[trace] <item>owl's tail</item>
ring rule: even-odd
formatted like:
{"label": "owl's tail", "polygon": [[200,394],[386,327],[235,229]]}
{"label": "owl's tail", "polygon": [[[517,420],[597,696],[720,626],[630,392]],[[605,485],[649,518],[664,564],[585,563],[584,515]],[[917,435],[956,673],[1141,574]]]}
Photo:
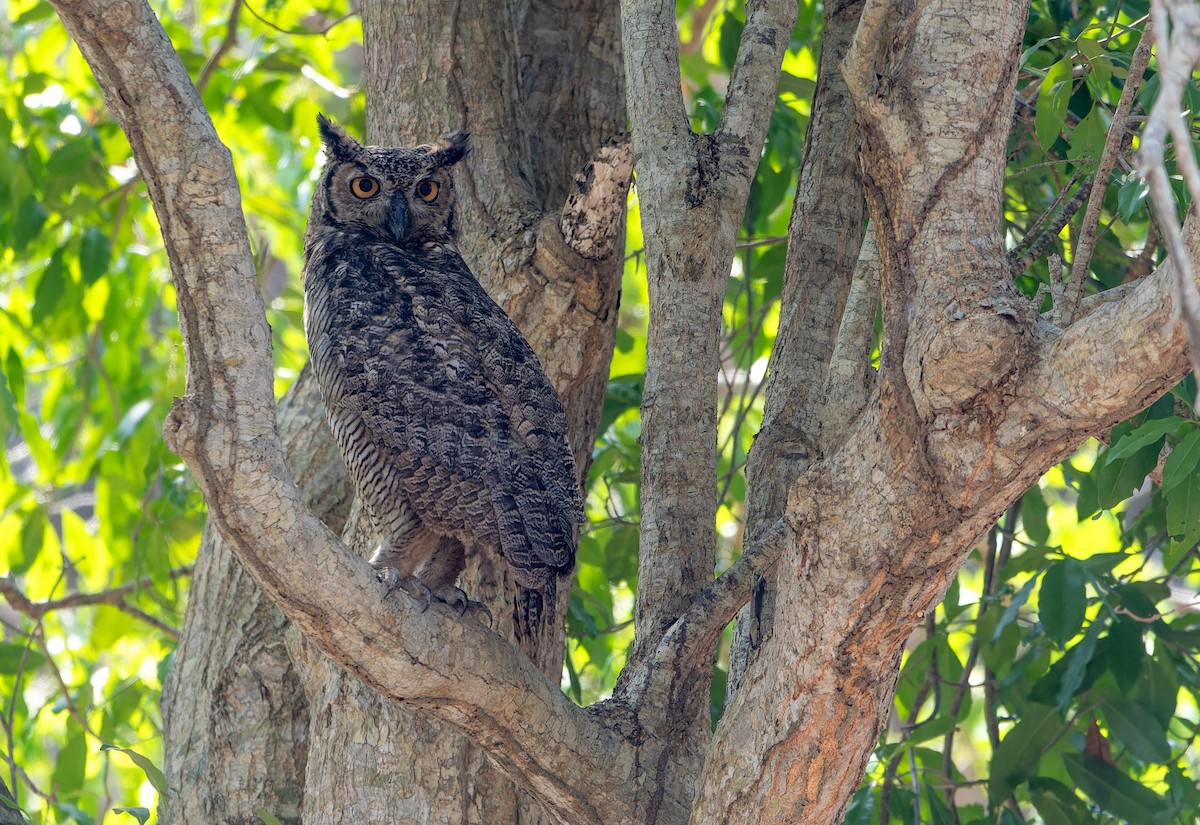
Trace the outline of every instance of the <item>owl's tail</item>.
{"label": "owl's tail", "polygon": [[536,589],[518,586],[514,601],[514,611],[513,618],[518,646],[538,667],[544,667],[550,660],[543,662],[549,652],[547,642],[554,637],[557,593],[556,576],[551,576],[546,584]]}

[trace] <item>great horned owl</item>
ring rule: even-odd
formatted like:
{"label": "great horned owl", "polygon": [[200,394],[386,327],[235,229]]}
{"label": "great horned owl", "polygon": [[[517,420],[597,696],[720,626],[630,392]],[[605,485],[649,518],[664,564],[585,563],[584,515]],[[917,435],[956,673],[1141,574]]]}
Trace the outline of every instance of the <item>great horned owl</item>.
{"label": "great horned owl", "polygon": [[363,146],[322,115],[317,122],[328,162],[315,188],[305,239],[305,331],[327,418],[353,483],[381,542],[370,561],[377,569],[390,568],[405,581],[416,575],[426,594],[465,606],[466,598],[454,585],[464,565],[463,545],[499,552],[507,560],[521,589],[513,608],[518,634],[532,628],[542,610],[553,610],[557,577],[572,570],[575,548],[575,527],[584,517],[574,463],[565,442],[566,420],[563,407],[526,339],[470,272],[455,244],[454,188],[449,169],[467,153],[467,134],[458,132],[441,145],[411,148]]}

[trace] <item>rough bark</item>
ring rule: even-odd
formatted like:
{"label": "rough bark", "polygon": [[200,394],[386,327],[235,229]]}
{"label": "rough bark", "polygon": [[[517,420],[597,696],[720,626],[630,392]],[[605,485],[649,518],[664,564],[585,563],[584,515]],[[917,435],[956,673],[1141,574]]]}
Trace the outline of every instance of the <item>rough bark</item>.
{"label": "rough bark", "polygon": [[[294,627],[282,650],[270,610],[232,598],[242,587],[231,566],[205,561],[190,618],[214,637],[185,637],[167,698],[173,787],[195,797],[180,821],[252,821],[249,815],[191,787],[206,782],[234,791],[240,804],[302,792],[299,814],[310,821],[502,821],[519,817],[516,796],[476,771],[482,759],[563,821],[593,823],[839,822],[891,700],[902,642],[941,596],[975,538],[1045,470],[1086,438],[1141,408],[1185,374],[1184,333],[1173,321],[1175,262],[1110,300],[1084,302],[1082,317],[1065,331],[1049,325],[1009,286],[999,204],[1024,1],[944,0],[922,6],[876,0],[829,10],[855,32],[841,63],[846,95],[837,99],[833,59],[822,62],[827,123],[855,108],[859,172],[873,228],[867,255],[855,255],[862,219],[849,231],[814,203],[828,196],[854,216],[858,190],[845,166],[822,173],[820,126],[810,139],[804,195],[790,242],[828,251],[817,274],[790,267],[783,350],[775,357],[761,456],[783,456],[789,472],[764,467],[749,491],[757,509],[744,558],[712,582],[716,343],[721,293],[774,89],[773,73],[790,27],[787,3],[753,2],[720,125],[712,136],[691,134],[678,93],[672,3],[625,1],[623,35],[650,276],[652,325],[644,416],[643,529],[636,643],[613,700],[583,711],[498,635],[439,606],[421,613],[404,599],[379,603],[373,573],[316,518],[292,482],[275,428],[268,342],[231,166],[164,35],[144,1],[54,0],[92,66],[148,180],[175,276],[188,360],[188,391],[167,422],[167,440],[192,467],[230,552]],[[433,9],[382,37],[403,52],[418,34],[436,45],[400,64],[429,84],[430,94],[371,121],[372,136],[402,134],[398,124],[454,115],[484,138],[467,184],[469,254],[506,278],[493,288],[518,317],[551,313],[530,335],[543,354],[554,341],[543,329],[585,330],[551,311],[561,301],[557,244],[576,238],[570,271],[589,273],[585,249],[610,232],[578,231],[579,201],[540,179],[525,120],[486,103],[522,94],[547,123],[579,123],[566,113],[531,102],[555,96],[525,74],[524,44],[553,42],[554,9]],[[749,641],[742,678],[713,737],[703,716],[714,638],[772,564],[777,596],[769,632]],[[288,766],[238,765],[265,777],[261,788],[225,775],[236,757],[214,745],[218,732],[203,703],[251,701],[255,683],[270,695],[240,746],[298,744]],[[579,428],[594,420],[585,400],[604,380],[568,359],[547,361]],[[291,450],[292,471],[344,503],[344,481],[306,450]],[[885,316],[882,370],[873,381],[862,359],[877,293]],[[571,140],[544,135],[546,163],[570,170]],[[503,45],[483,71],[461,57],[485,42]],[[1200,219],[1184,224],[1188,257],[1200,259]],[[280,423],[303,424],[301,381]],[[850,389],[832,404],[814,401],[821,386]],[[488,569],[472,569],[477,592],[488,591]],[[384,95],[396,63],[377,64]],[[593,280],[576,276],[570,287],[585,297]],[[397,792],[421,796],[409,807],[393,806]],[[343,520],[341,504],[321,513],[329,524]],[[448,724],[473,744],[452,744]],[[368,38],[368,61],[386,47]],[[476,794],[478,775],[494,795]],[[582,451],[591,433],[572,433]]]}
{"label": "rough bark", "polygon": [[[822,422],[829,418],[848,415],[842,404],[849,396],[832,392],[825,379],[859,248],[866,209],[858,176],[853,106],[841,68],[862,11],[863,1],[827,3],[823,15],[823,33],[817,83],[788,235],[779,331],[771,359],[763,423],[747,462],[747,484],[755,493],[747,498],[747,532],[751,535],[763,524],[779,518],[785,510],[789,485],[820,455]],[[774,578],[768,574],[754,589],[755,597],[738,619],[731,649],[728,691],[735,691],[750,655],[770,632],[776,593]],[[847,342],[846,347],[869,351],[869,340]],[[869,379],[865,369],[857,378],[857,386],[865,388]]]}
{"label": "rough bark", "polygon": [[[493,3],[466,10],[441,4],[378,4],[364,9],[368,54],[368,138],[375,142],[424,142],[453,127],[473,130],[474,159],[497,207],[487,211],[477,197],[463,198],[465,248],[480,278],[528,334],[567,405],[578,466],[585,472],[611,350],[620,270],[620,230],[596,217],[621,213],[631,158],[627,146],[614,145],[592,163],[584,162],[623,122],[615,10],[602,4],[578,9],[592,24],[578,29],[561,24],[574,10],[533,4],[500,21]],[[516,815],[512,783],[498,782],[482,753],[435,721],[379,700],[372,691],[313,658],[294,636],[284,645],[287,622],[243,573],[214,529],[207,532],[180,648],[163,702],[168,729],[168,775],[177,780],[171,810],[179,821],[250,821],[259,806],[297,822],[306,792],[305,821],[350,817],[363,821],[512,821]],[[309,481],[290,464],[313,510],[340,503],[338,518],[322,518],[339,533],[349,505],[340,461],[327,435],[313,385],[303,375],[290,395],[304,403],[281,406],[279,424],[289,456],[315,454],[337,478]],[[486,559],[473,559],[468,589],[502,617],[503,577]],[[511,87],[497,91],[487,87],[506,60],[530,67],[521,77],[529,117],[518,117],[521,100]],[[559,624],[540,664],[555,681],[561,668],[562,629]],[[462,99],[447,87],[469,83],[473,119],[439,104]],[[492,170],[511,168],[526,143],[529,147],[517,178],[499,179]],[[493,32],[515,32],[529,45],[519,54]],[[326,763],[367,766],[348,777],[324,771]],[[537,136],[495,125],[546,124],[549,128]],[[571,189],[573,210],[563,217],[540,210],[563,206]],[[386,798],[345,790],[378,785]],[[205,710],[215,705],[235,710],[215,718]],[[503,162],[492,161],[498,146],[508,153]],[[541,192],[515,182],[542,181]],[[566,73],[545,76],[548,62]],[[310,738],[308,701],[315,703]],[[435,46],[417,54],[413,43]],[[574,85],[556,88],[547,78]],[[422,31],[403,29],[420,20]],[[586,173],[578,186],[571,173]]]}

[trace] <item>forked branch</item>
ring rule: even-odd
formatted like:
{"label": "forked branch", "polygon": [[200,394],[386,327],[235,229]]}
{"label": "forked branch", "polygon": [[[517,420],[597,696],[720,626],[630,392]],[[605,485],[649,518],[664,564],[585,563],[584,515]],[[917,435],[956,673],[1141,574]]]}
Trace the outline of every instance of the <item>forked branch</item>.
{"label": "forked branch", "polygon": [[145,0],[54,0],[54,6],[89,63],[146,176],[174,274],[188,365],[188,396],[177,400],[163,432],[170,446],[188,463],[205,495],[212,518],[245,569],[297,627],[324,653],[385,696],[418,707],[458,727],[491,755],[498,767],[566,821],[600,823],[604,814],[621,816],[628,803],[612,794],[608,773],[622,759],[624,742],[568,701],[559,689],[508,644],[487,629],[439,608],[421,612],[421,605],[400,595],[381,602],[382,591],[367,563],[356,557],[305,507],[285,465],[276,429],[269,334],[258,289],[233,165],[167,36]]}

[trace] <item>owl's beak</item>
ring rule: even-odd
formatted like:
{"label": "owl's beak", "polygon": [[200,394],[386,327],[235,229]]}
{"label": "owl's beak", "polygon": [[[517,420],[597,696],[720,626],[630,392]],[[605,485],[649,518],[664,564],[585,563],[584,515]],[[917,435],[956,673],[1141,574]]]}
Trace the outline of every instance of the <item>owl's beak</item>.
{"label": "owl's beak", "polygon": [[398,192],[393,197],[390,204],[391,210],[387,227],[398,245],[403,242],[407,234],[409,226],[408,208],[406,198],[402,192]]}

